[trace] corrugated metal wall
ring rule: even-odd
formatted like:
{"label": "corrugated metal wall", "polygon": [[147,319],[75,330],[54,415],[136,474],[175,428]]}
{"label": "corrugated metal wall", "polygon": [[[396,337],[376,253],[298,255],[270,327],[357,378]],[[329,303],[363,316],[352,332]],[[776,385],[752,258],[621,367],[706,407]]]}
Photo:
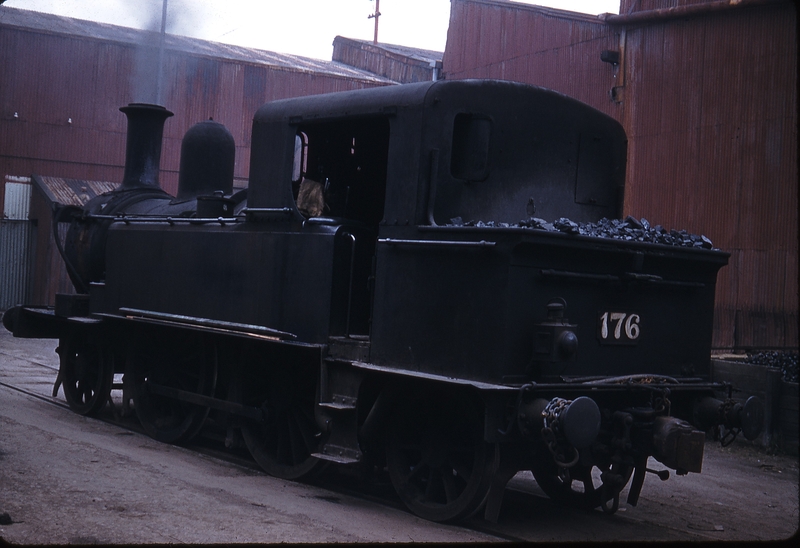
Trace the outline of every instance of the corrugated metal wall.
{"label": "corrugated metal wall", "polygon": [[676,7],[708,3],[710,0],[620,0],[619,14],[628,14],[638,12],[662,9],[676,8]]}
{"label": "corrugated metal wall", "polygon": [[[796,10],[793,3],[743,0],[729,10],[717,2],[710,13],[624,22],[620,17],[612,24],[597,18],[498,0],[452,0],[451,19],[443,67],[448,78],[497,77],[546,86],[577,98],[619,119],[627,129],[629,146],[625,212],[670,227],[708,235],[716,246],[732,253],[730,264],[719,273],[713,345],[720,347],[798,347],[798,280],[797,43]],[[642,9],[663,9],[709,2],[696,0],[623,0],[620,13],[642,16]],[[622,66],[599,62],[599,55],[603,49],[621,51]],[[610,97],[612,87],[617,93],[617,101]]]}
{"label": "corrugated metal wall", "polygon": [[31,294],[31,282],[30,284],[36,237],[36,227],[30,221],[8,220],[0,220],[0,311],[6,310],[12,306],[30,302]]}
{"label": "corrugated metal wall", "polygon": [[[86,181],[120,181],[123,174],[127,122],[119,108],[131,102],[148,100],[143,67],[148,47],[140,45],[154,38],[140,31],[2,7],[0,19],[0,176],[39,174]],[[252,119],[256,110],[269,100],[384,85],[389,81],[338,64],[170,36],[165,54],[165,104],[175,115],[165,123],[160,182],[165,190],[174,194],[177,188],[180,148],[183,135],[193,124],[212,118],[229,128],[236,142],[235,187],[246,187],[249,168]],[[35,304],[53,304],[55,292],[73,292],[49,228],[43,228],[35,277],[20,272],[33,262],[32,222],[3,221],[1,247],[3,266],[0,281],[0,308],[35,299]],[[41,196],[33,203],[37,220],[50,227],[48,198]],[[0,189],[0,208],[4,197],[5,183]]]}
{"label": "corrugated metal wall", "polygon": [[[32,279],[31,303],[39,305],[54,304],[56,293],[76,293],[58,249],[53,233],[52,217],[54,204],[81,206],[96,196],[115,189],[119,183],[80,180],[38,176],[34,175],[33,180],[29,219],[36,223],[38,233]],[[58,227],[60,241],[64,243],[69,224],[61,223]]]}
{"label": "corrugated metal wall", "polygon": [[31,191],[30,179],[22,183],[23,177],[6,177],[3,205],[3,215],[0,221],[0,312],[18,304],[29,302],[31,295],[31,277],[36,241],[36,225],[27,219],[30,205]]}
{"label": "corrugated metal wall", "polygon": [[482,78],[495,78],[522,82],[544,86],[578,99],[612,116],[618,116],[620,108],[608,97],[617,80],[615,67],[600,60],[601,51],[618,49],[619,31],[603,23],[597,17],[499,0],[482,0],[472,1],[452,0],[446,50],[443,57],[443,71],[447,79]]}
{"label": "corrugated metal wall", "polygon": [[379,44],[337,36],[334,40],[332,60],[356,67],[389,79],[398,83],[410,83],[434,80],[440,78],[441,62],[441,54],[437,55],[433,52],[429,52],[429,58],[419,58],[419,50]]}
{"label": "corrugated metal wall", "polygon": [[732,253],[730,265],[721,271],[717,295],[715,346],[726,347],[798,346],[797,101],[797,42],[795,9],[789,3],[715,12],[706,15],[659,21],[628,28],[625,37],[626,78],[623,120],[629,137],[629,162],[626,210],[646,217],[657,216],[660,224],[683,227],[710,237],[716,246]]}
{"label": "corrugated metal wall", "polygon": [[[131,102],[143,100],[146,95],[140,77],[144,48],[122,40],[137,32],[106,25],[97,29],[113,36],[119,34],[121,42],[99,37],[60,34],[46,30],[7,25],[0,20],[0,151],[0,174],[39,174],[90,180],[118,181],[122,179],[125,147],[126,117],[117,109]],[[291,66],[292,57],[218,45],[220,54],[236,54],[235,58],[210,57],[216,52],[210,43],[170,36],[175,43],[165,51],[165,106],[176,114],[165,123],[160,183],[169,193],[177,190],[180,144],[187,129],[196,123],[211,118],[225,125],[233,134],[236,144],[235,178],[246,182],[249,169],[249,148],[252,118],[256,110],[266,102],[274,99],[385,85],[389,82],[352,69],[297,58],[297,66]],[[204,50],[204,54],[189,53],[177,49],[184,41],[186,46]],[[259,57],[279,59],[273,65],[263,61]],[[91,24],[60,18],[68,22],[83,23],[87,29],[94,29]]]}

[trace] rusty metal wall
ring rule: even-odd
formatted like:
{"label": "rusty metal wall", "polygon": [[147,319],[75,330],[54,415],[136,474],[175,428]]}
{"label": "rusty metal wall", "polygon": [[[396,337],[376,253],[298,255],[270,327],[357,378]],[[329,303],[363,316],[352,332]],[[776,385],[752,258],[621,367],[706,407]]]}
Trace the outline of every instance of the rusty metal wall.
{"label": "rusty metal wall", "polygon": [[332,60],[365,70],[389,79],[398,83],[410,83],[428,81],[440,78],[439,71],[436,67],[441,65],[441,53],[399,47],[382,44],[374,44],[368,41],[351,39],[338,36],[334,39]]}
{"label": "rusty metal wall", "polygon": [[788,3],[725,11],[628,27],[625,37],[625,95],[623,119],[630,142],[625,211],[656,218],[665,226],[683,227],[710,237],[716,246],[732,253],[730,265],[721,271],[717,294],[715,345],[721,347],[798,346],[797,101],[797,48],[796,17],[793,5]]}
{"label": "rusty metal wall", "polygon": [[443,71],[447,79],[482,78],[494,78],[523,82],[547,87],[578,99],[612,116],[618,116],[619,106],[610,99],[610,91],[616,84],[615,66],[601,61],[600,57],[602,50],[618,50],[619,31],[607,25],[594,16],[499,0],[452,0],[446,51],[443,58]]}
{"label": "rusty metal wall", "polygon": [[[34,173],[79,179],[116,181],[122,178],[125,144],[126,120],[119,107],[142,99],[144,92],[138,89],[142,50],[134,40],[145,40],[144,32],[4,8],[0,18],[0,158],[0,174],[27,175]],[[249,169],[249,146],[252,117],[261,104],[274,99],[389,84],[387,80],[325,62],[170,36],[164,58],[165,106],[176,114],[165,124],[161,184],[169,193],[177,190],[180,143],[185,131],[195,123],[211,118],[226,125],[235,138],[237,149],[235,176],[240,187],[246,182]],[[47,26],[98,34],[94,35],[64,34],[51,30]]]}
{"label": "rusty metal wall", "polygon": [[708,3],[710,0],[620,0],[619,14],[627,14],[644,11],[648,11],[660,9],[669,9],[684,6]]}
{"label": "rusty metal wall", "polygon": [[[0,177],[37,174],[71,180],[98,181],[121,181],[124,166],[126,119],[118,108],[132,102],[146,99],[141,83],[145,32],[3,7],[0,17]],[[171,36],[165,54],[165,106],[176,114],[165,123],[160,180],[163,189],[174,194],[177,188],[180,147],[184,133],[194,124],[211,118],[226,125],[236,141],[235,187],[246,187],[249,169],[252,116],[265,102],[275,99],[390,84],[391,82],[339,64]],[[56,292],[74,292],[50,231],[48,199],[63,203],[58,196],[35,196],[31,207],[41,227],[32,283],[21,289],[15,276],[15,295],[24,290],[27,303],[32,297],[36,304],[53,304]],[[28,247],[20,239],[21,229],[4,227],[3,253],[18,256],[20,261],[31,261],[30,255],[21,255]],[[11,295],[11,281],[3,280],[0,289],[3,295]],[[0,187],[0,202],[5,195]]]}
{"label": "rusty metal wall", "polygon": [[[89,192],[84,200],[73,192],[69,192],[71,185],[50,185],[50,189],[56,188],[56,192],[46,197],[41,184],[35,184],[31,198],[30,213],[30,218],[36,221],[38,235],[31,279],[32,286],[28,302],[35,305],[55,305],[55,293],[76,293],[67,273],[66,267],[58,251],[52,228],[52,206],[54,197],[59,203],[75,205],[89,201]],[[68,227],[68,223],[61,223],[58,228],[60,241],[64,241]],[[95,191],[90,193],[95,196]]]}
{"label": "rusty metal wall", "polygon": [[[721,271],[718,281],[713,345],[721,348],[798,347],[798,278],[797,35],[795,6],[790,1],[744,0],[728,9],[717,1],[709,13],[612,24],[584,16],[496,0],[453,0],[444,68],[448,78],[497,77],[541,85],[566,93],[616,117],[625,126],[629,140],[625,212],[670,227],[708,235],[718,248],[732,252],[730,265]],[[620,14],[705,3],[709,0],[623,0]],[[619,68],[599,61],[599,50],[619,50],[623,59]],[[616,101],[608,94],[614,88]]]}

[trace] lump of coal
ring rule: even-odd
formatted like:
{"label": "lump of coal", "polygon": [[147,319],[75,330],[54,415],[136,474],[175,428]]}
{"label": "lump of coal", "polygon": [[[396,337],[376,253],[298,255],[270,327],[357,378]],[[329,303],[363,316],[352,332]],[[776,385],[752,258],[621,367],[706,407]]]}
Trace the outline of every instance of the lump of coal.
{"label": "lump of coal", "polygon": [[519,222],[517,226],[524,228],[529,228],[545,230],[553,231],[556,230],[553,225],[540,218],[531,217],[527,220],[523,220]]}
{"label": "lump of coal", "polygon": [[639,228],[639,229],[643,228],[643,224],[640,221],[630,215],[626,217],[624,222],[630,227],[635,228]]}
{"label": "lump of coal", "polygon": [[578,224],[566,218],[560,218],[553,223],[553,226],[558,230],[562,232],[574,234],[578,234],[580,232]]}

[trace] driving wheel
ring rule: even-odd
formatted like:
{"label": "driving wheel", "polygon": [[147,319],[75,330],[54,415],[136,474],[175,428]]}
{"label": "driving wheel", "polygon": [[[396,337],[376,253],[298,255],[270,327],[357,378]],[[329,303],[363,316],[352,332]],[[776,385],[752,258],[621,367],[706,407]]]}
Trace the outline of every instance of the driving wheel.
{"label": "driving wheel", "polygon": [[449,521],[465,518],[477,512],[485,503],[497,459],[497,446],[483,442],[483,421],[479,406],[463,400],[454,404],[452,398],[441,398],[436,401],[404,406],[401,412],[396,413],[387,437],[386,454],[388,471],[394,488],[405,505],[416,515],[432,521]]}
{"label": "driving wheel", "polygon": [[180,400],[180,391],[209,396],[213,396],[216,383],[217,367],[216,346],[210,342],[205,342],[199,337],[187,337],[184,341],[140,339],[127,358],[133,360],[133,397],[136,414],[146,433],[155,439],[167,443],[186,443],[199,432],[209,412],[209,407]]}
{"label": "driving wheel", "polygon": [[316,395],[316,375],[303,375],[300,371],[280,366],[239,376],[236,383],[236,399],[246,405],[260,408],[263,413],[262,420],[246,420],[241,427],[242,436],[254,460],[269,474],[276,477],[295,480],[309,477],[319,471],[327,463],[311,456],[319,447],[322,435],[315,421],[314,410]]}
{"label": "driving wheel", "polygon": [[86,334],[77,334],[70,337],[61,339],[59,343],[60,365],[59,374],[67,403],[72,411],[82,415],[91,415],[100,410],[108,400],[113,380],[113,365],[111,353],[96,344],[89,342]]}

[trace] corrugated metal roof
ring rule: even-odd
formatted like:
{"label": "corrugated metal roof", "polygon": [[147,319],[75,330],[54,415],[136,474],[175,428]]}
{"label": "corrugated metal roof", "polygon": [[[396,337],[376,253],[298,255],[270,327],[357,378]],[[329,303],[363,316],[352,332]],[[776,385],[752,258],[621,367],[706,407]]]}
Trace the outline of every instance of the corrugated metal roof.
{"label": "corrugated metal roof", "polygon": [[371,41],[354,39],[337,36],[334,40],[333,60],[358,68],[399,83],[408,83],[435,80],[439,79],[442,62],[442,53],[433,51],[381,43],[375,44]]}
{"label": "corrugated metal roof", "polygon": [[356,44],[365,45],[401,56],[426,62],[432,62],[441,61],[443,56],[443,52],[436,51],[391,44],[384,43],[380,42],[376,44],[369,40],[365,40],[336,36],[334,41],[342,40],[351,42]]}
{"label": "corrugated metal roof", "polygon": [[[622,15],[654,10],[675,8],[683,6],[702,4],[709,3],[709,0],[621,0],[619,13]],[[735,1],[731,1],[730,4],[735,4]]]}
{"label": "corrugated metal roof", "polygon": [[91,181],[54,177],[33,175],[33,179],[34,183],[52,203],[67,205],[82,206],[96,196],[116,189],[120,183],[115,183],[103,181]]}
{"label": "corrugated metal roof", "polygon": [[[392,84],[391,80],[332,61],[319,60],[295,55],[278,53],[175,35],[167,35],[165,42],[166,49],[191,54],[251,63],[290,70],[357,79]],[[41,13],[23,9],[0,7],[0,25],[71,36],[81,36],[96,39],[137,45],[157,42],[159,34],[155,32]]]}

